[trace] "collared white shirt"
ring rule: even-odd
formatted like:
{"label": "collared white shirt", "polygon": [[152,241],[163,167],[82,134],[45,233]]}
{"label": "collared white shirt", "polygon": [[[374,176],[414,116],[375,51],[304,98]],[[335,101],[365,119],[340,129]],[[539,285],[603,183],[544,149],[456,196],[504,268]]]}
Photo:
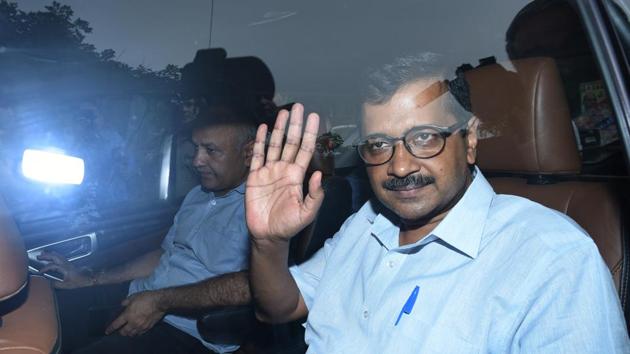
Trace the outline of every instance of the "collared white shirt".
{"label": "collared white shirt", "polygon": [[[413,244],[399,247],[399,227],[378,211],[378,204],[370,201],[346,221],[338,233],[307,262],[289,268],[309,309],[305,338],[311,353],[630,353],[630,345],[625,324],[612,278],[594,243],[582,229],[565,215],[520,197],[496,194],[478,169],[475,178],[462,198],[430,235]],[[415,286],[419,288],[415,302],[410,298]]]}

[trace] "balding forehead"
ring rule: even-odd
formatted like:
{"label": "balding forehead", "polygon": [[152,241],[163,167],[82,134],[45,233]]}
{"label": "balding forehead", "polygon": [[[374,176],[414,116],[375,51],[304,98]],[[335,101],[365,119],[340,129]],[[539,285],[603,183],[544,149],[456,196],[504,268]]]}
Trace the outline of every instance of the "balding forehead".
{"label": "balding forehead", "polygon": [[361,132],[363,136],[376,133],[384,133],[392,136],[401,134],[405,131],[417,125],[428,125],[449,126],[456,122],[457,118],[452,113],[450,107],[453,103],[454,98],[448,92],[448,85],[443,79],[432,79],[430,80],[418,80],[402,87],[386,102],[382,104],[363,104],[363,117],[361,127]]}
{"label": "balding forehead", "polygon": [[439,98],[447,92],[448,92],[448,82],[445,80],[439,80],[441,81],[436,81],[424,89],[415,96],[414,100],[417,108],[422,108]]}

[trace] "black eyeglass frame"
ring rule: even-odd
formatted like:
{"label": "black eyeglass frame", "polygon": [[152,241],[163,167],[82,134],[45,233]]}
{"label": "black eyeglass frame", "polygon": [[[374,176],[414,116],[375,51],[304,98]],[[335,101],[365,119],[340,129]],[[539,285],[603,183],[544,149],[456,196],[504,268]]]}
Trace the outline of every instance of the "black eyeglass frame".
{"label": "black eyeglass frame", "polygon": [[[403,144],[408,152],[413,156],[420,159],[430,159],[442,153],[445,148],[447,138],[460,129],[464,135],[468,129],[461,129],[468,124],[469,120],[460,122],[456,123],[448,127],[444,127],[435,125],[421,125],[413,127],[408,130],[400,137],[395,138],[382,134],[374,134],[363,140],[355,145],[358,154],[367,166],[379,166],[388,163],[394,155],[397,141],[402,141]],[[413,153],[411,148],[407,142],[406,139],[410,133],[427,128],[436,130],[442,138],[443,143],[440,149],[433,155],[425,157],[420,157]],[[392,147],[390,155],[384,162],[376,164],[369,163],[362,155],[360,147],[366,144],[368,139],[374,137],[383,138],[392,145]]]}

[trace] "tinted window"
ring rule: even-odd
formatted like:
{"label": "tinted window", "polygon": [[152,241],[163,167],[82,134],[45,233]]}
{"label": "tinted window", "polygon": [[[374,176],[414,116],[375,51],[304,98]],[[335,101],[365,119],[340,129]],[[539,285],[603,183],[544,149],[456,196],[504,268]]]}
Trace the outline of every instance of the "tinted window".
{"label": "tinted window", "polygon": [[[39,1],[22,1],[18,3],[0,1],[0,144],[2,152],[2,193],[6,196],[18,219],[22,221],[56,216],[79,211],[85,218],[98,217],[100,209],[114,206],[147,205],[168,198],[170,139],[176,128],[180,109],[178,93],[179,69],[193,58],[196,50],[208,46],[210,17],[208,2],[187,2],[186,7],[164,4],[156,7],[152,1],[127,3],[123,1],[88,3],[79,1],[53,2],[45,6]],[[25,149],[42,150],[80,158],[85,162],[84,178],[80,185],[47,184],[25,178],[22,172],[22,156]],[[186,23],[164,31],[164,22]]]}
{"label": "tinted window", "polygon": [[[551,57],[558,67],[583,162],[582,174],[626,175],[615,118],[580,18],[571,4],[561,1],[428,1],[367,2],[356,0],[318,2],[260,1],[111,1],[91,2],[67,0],[45,6],[38,0],[21,0],[19,4],[2,0],[0,4],[0,139],[3,192],[21,220],[58,215],[68,211],[82,211],[86,216],[111,205],[147,205],[164,200],[179,200],[196,181],[189,171],[191,151],[186,134],[180,131],[182,119],[181,69],[202,47],[224,48],[228,57],[258,56],[274,74],[276,107],[300,101],[324,118],[320,131],[334,137],[332,156],[339,173],[360,173],[352,144],[359,138],[356,123],[362,112],[359,94],[365,74],[397,57],[427,52],[439,53],[453,67],[473,68],[498,62],[507,72],[515,70],[510,61],[534,57]],[[85,173],[83,184],[67,186],[48,185],[26,179],[20,170],[24,149],[50,150],[84,159]],[[332,141],[323,139],[322,146]]]}

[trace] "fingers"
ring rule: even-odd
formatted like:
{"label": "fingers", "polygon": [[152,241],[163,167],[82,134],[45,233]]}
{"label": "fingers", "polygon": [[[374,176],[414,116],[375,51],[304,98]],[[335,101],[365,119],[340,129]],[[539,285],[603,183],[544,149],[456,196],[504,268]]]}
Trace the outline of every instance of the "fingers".
{"label": "fingers", "polygon": [[117,317],[114,321],[112,321],[105,331],[105,334],[108,335],[116,331],[121,328],[121,327],[127,323],[126,314],[126,312],[123,312],[122,314]]}
{"label": "fingers", "polygon": [[[302,133],[304,108],[301,104],[296,103],[291,110],[290,119],[286,142],[283,147],[284,134],[287,122],[289,119],[289,112],[282,110],[278,115],[271,135],[265,161],[270,162],[276,161],[281,158],[282,160],[291,163],[293,161],[305,170],[307,168],[314,151],[319,127],[319,116],[314,113],[309,114],[303,134]],[[265,162],[264,143],[267,131],[265,126],[261,126],[257,132],[256,141],[250,170],[254,170],[263,166]]]}
{"label": "fingers", "polygon": [[253,149],[253,154],[251,163],[250,168],[250,172],[261,168],[264,164],[265,157],[264,153],[265,145],[267,131],[267,127],[264,123],[258,127],[255,142]]}
{"label": "fingers", "polygon": [[53,260],[53,259],[50,253],[43,251],[45,252],[41,252],[37,257],[38,260],[42,260],[52,262]]}
{"label": "fingers", "polygon": [[56,252],[44,251],[39,255],[36,257],[40,260],[48,261],[59,265],[61,265],[69,262],[64,257]]}
{"label": "fingers", "polygon": [[146,331],[142,328],[129,322],[128,321],[126,325],[120,329],[119,334],[123,336],[134,337],[139,335],[145,332]]}
{"label": "fingers", "polygon": [[135,324],[128,322],[119,330],[119,334],[123,336],[133,337],[141,335],[145,333],[152,328],[154,324],[148,323],[139,323]]}
{"label": "fingers", "polygon": [[283,150],[281,160],[288,162],[293,162],[299,149],[302,138],[302,133],[303,117],[304,109],[301,104],[296,103],[292,107],[286,141]]}
{"label": "fingers", "polygon": [[278,114],[270,139],[266,157],[266,161],[277,161],[281,154],[282,149],[282,145],[284,138],[285,127],[289,116],[289,112],[285,110],[281,110]]}
{"label": "fingers", "polygon": [[296,158],[295,162],[300,166],[306,170],[309,164],[315,149],[318,130],[319,130],[319,116],[315,113],[311,113],[308,117],[302,140],[299,151]]}
{"label": "fingers", "polygon": [[55,271],[60,273],[63,274],[64,277],[66,277],[68,272],[67,271],[66,269],[58,265],[54,264],[51,263],[46,265],[39,270],[39,273],[45,273],[51,271]]}
{"label": "fingers", "polygon": [[323,201],[324,197],[324,191],[321,185],[322,175],[321,171],[315,171],[309,180],[308,193],[304,200],[303,208],[304,212],[309,223],[312,222]]}
{"label": "fingers", "polygon": [[138,293],[132,295],[121,302],[121,305],[125,306],[125,309],[121,315],[109,325],[106,331],[106,334],[110,334],[118,330],[118,333],[123,336],[132,336],[130,337],[141,335],[150,329],[161,319],[164,314],[159,312],[155,312],[151,310],[147,311],[146,307],[143,307],[143,299],[146,301],[147,297],[143,295],[144,293]]}

